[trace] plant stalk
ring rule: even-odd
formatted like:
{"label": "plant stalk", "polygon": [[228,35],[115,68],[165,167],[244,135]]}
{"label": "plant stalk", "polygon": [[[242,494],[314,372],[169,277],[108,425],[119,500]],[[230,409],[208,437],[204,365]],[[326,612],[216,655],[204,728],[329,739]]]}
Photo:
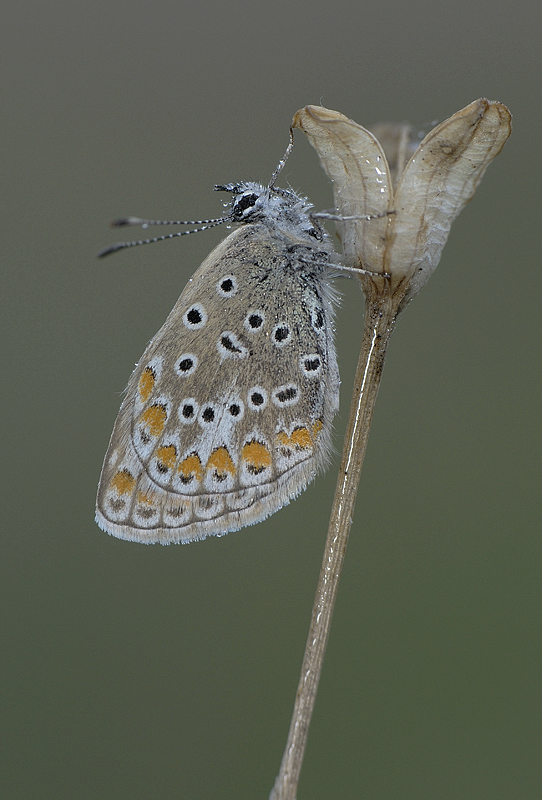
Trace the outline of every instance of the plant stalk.
{"label": "plant stalk", "polygon": [[363,281],[366,297],[366,308],[363,337],[355,379],[350,412],[319,579],[313,607],[311,621],[289,733],[280,769],[269,800],[295,800],[299,778],[331,624],[357,493],[374,407],[380,384],[387,348],[402,298],[392,293],[387,280],[384,290],[378,289],[369,278]]}

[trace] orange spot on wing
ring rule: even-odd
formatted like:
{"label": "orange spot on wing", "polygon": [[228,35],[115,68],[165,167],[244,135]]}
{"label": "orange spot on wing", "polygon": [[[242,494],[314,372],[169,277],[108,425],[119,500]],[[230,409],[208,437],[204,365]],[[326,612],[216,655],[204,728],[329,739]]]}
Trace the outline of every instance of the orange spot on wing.
{"label": "orange spot on wing", "polygon": [[242,449],[242,458],[253,468],[257,470],[262,470],[265,468],[270,466],[272,462],[271,454],[266,446],[254,440],[245,445]]}
{"label": "orange spot on wing", "polygon": [[141,400],[144,404],[148,400],[150,396],[155,383],[156,378],[153,368],[148,366],[143,372],[139,380],[139,391]]}
{"label": "orange spot on wing", "polygon": [[119,495],[130,493],[134,489],[136,481],[132,475],[126,468],[117,472],[111,479],[110,486],[117,491]]}
{"label": "orange spot on wing", "polygon": [[149,406],[141,416],[141,421],[148,426],[149,431],[152,436],[155,437],[159,436],[163,431],[167,417],[166,408],[162,405],[157,404]]}
{"label": "orange spot on wing", "polygon": [[184,478],[188,478],[194,475],[198,480],[202,480],[203,472],[201,462],[199,458],[196,454],[192,454],[183,460],[179,465],[178,470]]}
{"label": "orange spot on wing", "polygon": [[312,447],[313,441],[310,433],[308,429],[304,427],[299,427],[294,430],[290,436],[289,436],[284,432],[279,433],[277,438],[281,445],[297,449],[306,449]]}
{"label": "orange spot on wing", "polygon": [[162,465],[168,469],[170,469],[174,466],[176,458],[176,447],[173,445],[167,445],[169,446],[164,446],[157,449],[155,454],[157,459]]}
{"label": "orange spot on wing", "polygon": [[306,449],[311,448],[323,428],[323,423],[320,419],[309,427],[298,427],[293,430],[292,434],[288,436],[285,432],[280,432],[277,437],[278,442],[284,446],[297,449]]}
{"label": "orange spot on wing", "polygon": [[315,440],[323,428],[323,422],[322,420],[318,420],[313,424],[312,429],[313,440],[314,438]]}
{"label": "orange spot on wing", "polygon": [[226,447],[223,446],[216,449],[211,455],[206,466],[208,470],[215,469],[218,474],[223,474],[228,473],[235,476],[236,470],[235,465]]}
{"label": "orange spot on wing", "polygon": [[137,492],[137,502],[140,503],[151,506],[153,506],[155,503],[154,497],[151,495],[141,491]]}

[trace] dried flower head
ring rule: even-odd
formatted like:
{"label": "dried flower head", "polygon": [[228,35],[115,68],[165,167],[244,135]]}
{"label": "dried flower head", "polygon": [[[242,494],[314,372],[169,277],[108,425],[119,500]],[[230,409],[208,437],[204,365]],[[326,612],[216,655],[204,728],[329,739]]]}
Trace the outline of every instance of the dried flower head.
{"label": "dried flower head", "polygon": [[[400,297],[399,310],[421,289],[437,266],[453,220],[473,195],[488,165],[502,149],[511,131],[511,114],[503,104],[481,98],[435,127],[413,152],[408,126],[378,126],[385,142],[383,147],[372,133],[340,113],[317,106],[307,106],[294,115],[293,126],[303,130],[318,153],[322,166],[333,183],[335,205],[339,216],[345,218],[337,224],[347,266],[390,275],[389,286],[394,295]],[[362,276],[364,291],[374,291],[378,278]]]}

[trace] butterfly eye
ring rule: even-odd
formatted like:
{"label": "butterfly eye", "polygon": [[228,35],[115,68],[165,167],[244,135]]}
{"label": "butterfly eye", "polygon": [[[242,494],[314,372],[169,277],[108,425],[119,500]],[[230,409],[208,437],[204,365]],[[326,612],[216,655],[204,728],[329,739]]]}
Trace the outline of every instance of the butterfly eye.
{"label": "butterfly eye", "polygon": [[243,195],[235,202],[233,210],[233,215],[237,218],[242,218],[246,209],[251,208],[255,205],[258,199],[258,195],[253,193]]}

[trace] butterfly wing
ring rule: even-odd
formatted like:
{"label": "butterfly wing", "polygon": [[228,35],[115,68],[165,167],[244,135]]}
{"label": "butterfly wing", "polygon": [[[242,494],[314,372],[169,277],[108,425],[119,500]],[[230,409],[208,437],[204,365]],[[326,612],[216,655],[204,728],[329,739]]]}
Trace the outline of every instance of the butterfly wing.
{"label": "butterfly wing", "polygon": [[338,406],[339,381],[333,338],[333,292],[326,274],[324,252],[320,263],[317,247],[310,254],[286,247],[284,241],[265,226],[251,225],[234,231],[210,254],[185,288],[163,327],[150,343],[131,378],[112,435],[99,486],[96,519],[101,528],[118,537],[146,543],[187,542],[232,531],[266,518],[302,491],[329,457],[332,418]]}

